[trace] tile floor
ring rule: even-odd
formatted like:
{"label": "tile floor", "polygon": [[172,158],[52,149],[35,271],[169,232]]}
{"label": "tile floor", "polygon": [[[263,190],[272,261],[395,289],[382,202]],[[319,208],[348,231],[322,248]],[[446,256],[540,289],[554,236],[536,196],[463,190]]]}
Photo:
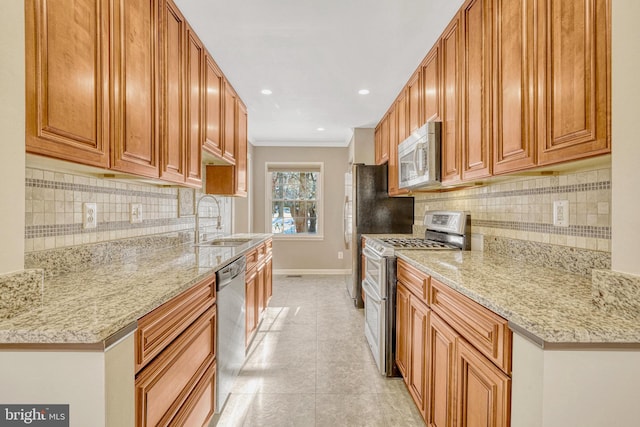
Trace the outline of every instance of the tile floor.
{"label": "tile floor", "polygon": [[248,355],[247,360],[221,413],[212,420],[211,426],[393,426],[425,426],[401,379],[388,379],[379,375],[365,338],[363,310],[354,309],[347,295],[344,276],[308,276],[296,277],[274,276],[272,300]]}

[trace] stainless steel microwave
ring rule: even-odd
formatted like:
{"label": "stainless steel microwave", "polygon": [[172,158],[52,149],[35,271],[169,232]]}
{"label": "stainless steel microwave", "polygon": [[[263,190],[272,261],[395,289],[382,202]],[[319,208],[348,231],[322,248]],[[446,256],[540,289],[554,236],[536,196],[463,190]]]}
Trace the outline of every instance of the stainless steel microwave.
{"label": "stainless steel microwave", "polygon": [[441,177],[440,156],[441,134],[441,122],[429,122],[415,131],[407,138],[398,145],[398,160],[399,188],[406,189],[413,189],[439,185]]}

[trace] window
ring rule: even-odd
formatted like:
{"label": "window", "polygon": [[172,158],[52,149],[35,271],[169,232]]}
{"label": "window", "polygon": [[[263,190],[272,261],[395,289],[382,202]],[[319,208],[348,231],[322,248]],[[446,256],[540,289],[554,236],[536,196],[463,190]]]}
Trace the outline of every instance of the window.
{"label": "window", "polygon": [[321,197],[322,169],[322,163],[267,163],[266,167],[267,173],[266,185],[267,205],[267,228],[275,235],[285,236],[291,238],[305,238],[322,237],[322,201]]}

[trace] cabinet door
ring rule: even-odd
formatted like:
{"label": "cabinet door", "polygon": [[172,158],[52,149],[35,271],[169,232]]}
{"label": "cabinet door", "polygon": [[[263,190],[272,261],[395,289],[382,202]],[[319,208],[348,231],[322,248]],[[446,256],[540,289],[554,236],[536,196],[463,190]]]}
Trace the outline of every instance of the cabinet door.
{"label": "cabinet door", "polygon": [[247,109],[238,97],[237,104],[237,112],[236,129],[235,133],[236,139],[235,145],[236,149],[235,161],[236,189],[236,196],[246,196],[248,188],[247,153],[247,117]]}
{"label": "cabinet door", "polygon": [[111,163],[112,169],[150,177],[159,177],[157,75],[157,46],[158,4],[157,0],[142,0],[138,1],[114,0],[113,5],[111,57],[112,61],[111,95],[112,101],[112,130]]}
{"label": "cabinet door", "polygon": [[389,161],[389,156],[390,134],[390,116],[388,112],[383,119],[381,123],[381,135],[380,152],[380,156],[378,164],[382,164]]}
{"label": "cabinet door", "polygon": [[382,160],[382,121],[376,127],[374,132],[375,156],[375,161],[376,165],[384,163]]}
{"label": "cabinet door", "polygon": [[426,382],[427,362],[426,358],[427,354],[429,315],[429,311],[426,305],[414,297],[410,297],[410,325],[411,332],[410,337],[410,361],[407,384],[411,395],[421,413],[424,419],[426,415]]}
{"label": "cabinet door", "polygon": [[230,84],[224,79],[223,86],[224,97],[223,108],[224,113],[223,118],[223,139],[222,154],[224,159],[233,164],[235,163],[235,141],[236,119],[236,102],[237,94]]}
{"label": "cabinet door", "polygon": [[522,0],[498,0],[493,3],[494,31],[493,50],[493,83],[494,87],[493,118],[493,173],[498,174],[529,168],[535,165],[534,108],[535,94],[533,88],[533,77],[537,62],[534,47],[534,22],[536,18],[534,2]]}
{"label": "cabinet door", "polygon": [[405,138],[425,123],[421,107],[422,103],[422,95],[421,80],[422,73],[420,67],[412,76],[407,84],[407,133]]}
{"label": "cabinet door", "polygon": [[459,340],[456,353],[456,387],[457,391],[456,408],[456,426],[467,427],[508,427],[510,423],[510,407],[511,379],[506,375],[464,340]]}
{"label": "cabinet door", "polygon": [[266,301],[265,276],[264,264],[259,264],[257,272],[257,282],[256,284],[257,294],[256,298],[257,304],[258,320],[263,312],[266,306],[265,299]]}
{"label": "cabinet door", "polygon": [[204,86],[205,82],[204,75],[205,69],[204,65],[205,57],[204,48],[202,43],[192,29],[188,27],[187,34],[187,92],[187,131],[186,172],[185,170],[186,183],[193,186],[200,187],[202,183],[202,154],[201,150],[204,138],[204,132],[205,122],[204,118],[205,94]]}
{"label": "cabinet door", "polygon": [[[408,117],[407,113],[408,103],[408,93],[406,87],[401,93],[398,98],[396,102],[396,124],[397,132],[396,147],[401,142],[405,140],[408,135]],[[390,145],[390,154],[393,149],[393,145]]]}
{"label": "cabinet door", "polygon": [[160,60],[161,102],[162,108],[160,142],[160,152],[161,158],[160,177],[165,180],[181,183],[185,182],[186,150],[185,126],[186,118],[185,66],[186,54],[186,21],[176,6],[171,0],[161,1],[160,26],[159,36],[160,44],[159,54]]}
{"label": "cabinet door", "polygon": [[26,42],[26,151],[79,163],[107,168],[109,164],[109,54],[108,0],[79,0],[74,3],[75,10],[82,11],[82,15],[70,13],[69,6],[66,2],[50,2],[43,0],[29,0],[25,2]]}
{"label": "cabinet door", "polygon": [[254,334],[257,330],[257,281],[258,283],[257,274],[257,269],[254,269],[247,274],[246,283],[245,301],[246,309],[246,346],[248,347]]}
{"label": "cabinet door", "polygon": [[463,35],[462,45],[463,49],[463,78],[462,163],[462,179],[466,180],[491,176],[491,107],[490,103],[491,99],[491,29],[490,0],[468,0],[461,12]]}
{"label": "cabinet door", "polygon": [[203,145],[203,149],[216,156],[222,158],[222,129],[221,124],[223,79],[222,74],[213,59],[209,54],[205,54],[205,130],[205,137]]}
{"label": "cabinet door", "polygon": [[538,164],[549,164],[609,152],[610,146],[610,0],[559,0],[555,1],[539,1],[541,27],[538,50],[540,63],[546,65],[539,69],[539,90],[544,96],[539,99],[538,120]]}
{"label": "cabinet door", "polygon": [[443,93],[442,116],[442,149],[441,178],[443,183],[455,183],[460,181],[461,177],[461,116],[460,112],[461,104],[461,82],[460,27],[460,18],[458,14],[452,21],[444,32],[441,40],[443,72],[442,77]]}
{"label": "cabinet door", "polygon": [[410,332],[409,302],[410,294],[408,290],[402,283],[398,282],[397,286],[396,303],[396,349],[395,362],[406,383],[408,379],[409,354]]}
{"label": "cabinet door", "polygon": [[431,312],[428,330],[427,382],[427,413],[426,422],[429,427],[453,427],[455,387],[456,345],[459,335],[437,315]]}
{"label": "cabinet door", "polygon": [[[395,196],[407,193],[407,191],[399,188],[398,152],[397,148],[400,141],[399,126],[399,110],[405,111],[405,102],[402,100],[395,104],[394,108],[389,112],[389,138],[388,171],[388,192],[390,196]],[[405,123],[407,122],[403,119],[400,119]],[[403,123],[403,128],[407,128],[406,127]]]}
{"label": "cabinet door", "polygon": [[268,306],[270,300],[273,295],[273,290],[272,267],[272,258],[273,257],[269,256],[266,262],[265,269],[265,275],[266,297],[266,306]]}
{"label": "cabinet door", "polygon": [[442,96],[441,78],[440,57],[441,43],[437,42],[425,58],[422,64],[422,90],[423,94],[422,107],[424,119],[424,123],[431,121],[439,121],[441,116],[441,104]]}

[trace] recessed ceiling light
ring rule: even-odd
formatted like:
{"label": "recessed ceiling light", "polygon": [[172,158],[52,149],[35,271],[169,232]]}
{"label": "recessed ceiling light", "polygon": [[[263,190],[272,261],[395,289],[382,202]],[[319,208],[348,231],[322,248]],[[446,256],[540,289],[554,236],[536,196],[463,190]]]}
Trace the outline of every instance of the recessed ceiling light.
{"label": "recessed ceiling light", "polygon": [[265,89],[261,90],[261,92],[263,95],[268,95],[272,94],[272,91],[268,89]]}
{"label": "recessed ceiling light", "polygon": [[325,131],[325,128],[321,127],[318,127],[317,130],[318,131],[323,132],[321,131]]}
{"label": "recessed ceiling light", "polygon": [[367,89],[362,89],[357,92],[361,95],[366,95],[370,93],[371,92]]}

